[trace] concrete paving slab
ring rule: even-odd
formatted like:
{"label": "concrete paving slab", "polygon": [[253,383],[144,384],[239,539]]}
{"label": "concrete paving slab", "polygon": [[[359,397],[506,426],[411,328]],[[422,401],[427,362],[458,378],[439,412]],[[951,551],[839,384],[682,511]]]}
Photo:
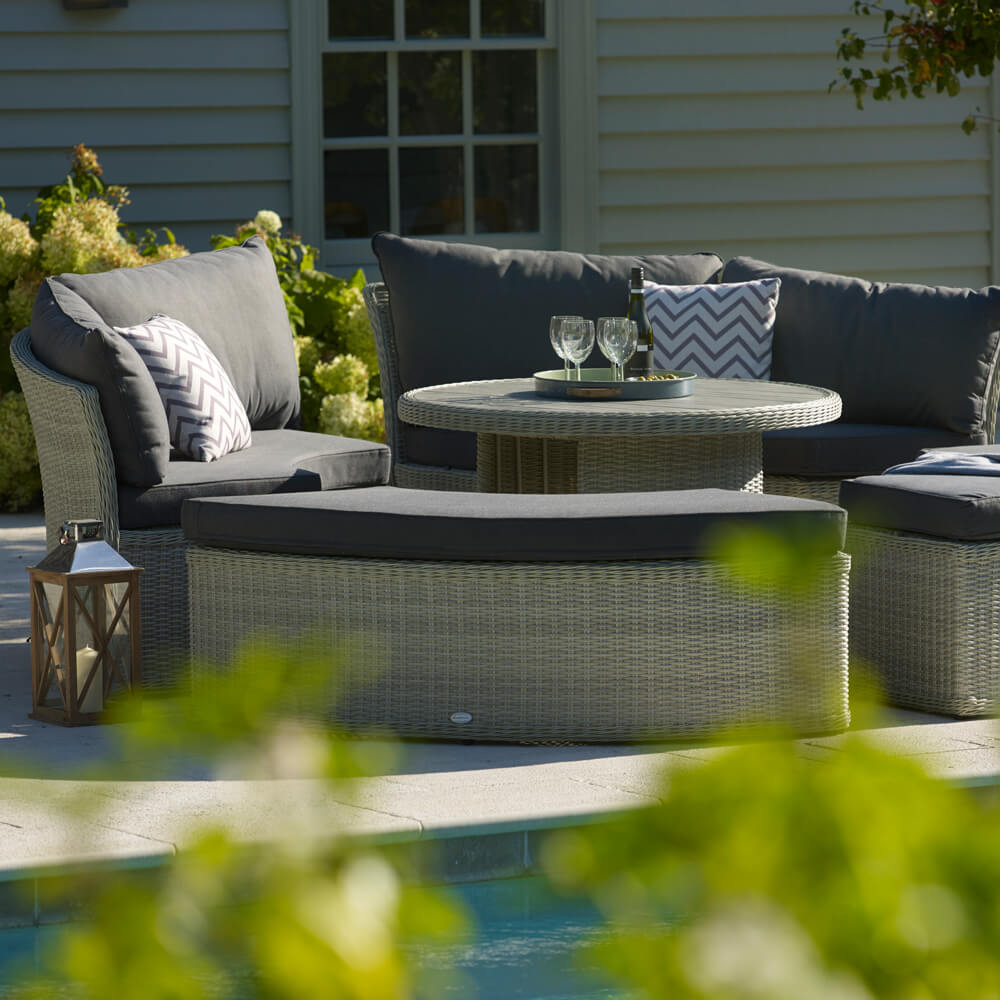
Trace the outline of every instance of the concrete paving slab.
{"label": "concrete paving slab", "polygon": [[454,787],[449,774],[424,775],[419,781],[407,776],[394,776],[360,783],[352,800],[368,809],[417,819],[428,834],[451,835],[493,834],[513,830],[529,830],[578,823],[640,807],[656,805],[656,799],[622,790],[587,784],[571,778],[533,775],[520,777],[505,784],[485,782]]}
{"label": "concrete paving slab", "polygon": [[198,831],[211,827],[222,829],[239,842],[272,842],[287,838],[325,840],[341,834],[384,840],[419,837],[423,829],[419,820],[348,801],[352,794],[347,788],[338,791],[322,780],[286,780],[252,781],[88,783],[102,798],[102,823],[126,831],[140,831],[183,848]]}
{"label": "concrete paving slab", "polygon": [[31,779],[0,779],[0,879],[22,877],[26,871],[42,871],[91,866],[96,862],[119,861],[133,864],[139,861],[150,863],[168,860],[176,852],[172,844],[151,834],[149,830],[123,830],[108,821],[93,789],[81,788],[77,782],[39,781]]}
{"label": "concrete paving slab", "polygon": [[[907,755],[953,751],[961,749],[969,750],[990,745],[991,736],[1000,736],[996,720],[977,720],[953,721],[933,722],[926,724],[864,730],[863,735],[864,739],[889,752]],[[857,734],[849,733],[807,740],[810,745],[836,750]],[[1000,773],[1000,751],[996,755],[997,773]]]}

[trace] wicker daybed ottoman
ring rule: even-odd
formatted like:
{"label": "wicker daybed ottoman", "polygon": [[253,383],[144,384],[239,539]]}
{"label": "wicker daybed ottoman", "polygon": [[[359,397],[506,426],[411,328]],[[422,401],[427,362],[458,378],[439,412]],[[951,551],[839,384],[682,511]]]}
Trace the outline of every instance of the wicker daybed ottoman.
{"label": "wicker daybed ottoman", "polygon": [[955,716],[993,715],[996,711],[1000,668],[1000,476],[893,474],[845,480],[839,498],[849,514],[848,549],[852,557],[851,592],[851,654],[871,667],[893,705]]}
{"label": "wicker daybed ottoman", "polygon": [[[348,726],[385,726],[404,736],[493,741],[609,741],[680,738],[778,725],[804,732],[833,731],[847,726],[847,557],[841,552],[845,518],[839,507],[814,501],[714,489],[630,494],[508,495],[377,487],[315,494],[201,499],[186,502],[181,517],[189,545],[192,652],[199,670],[223,668],[241,641],[260,631],[294,644],[310,634],[334,650],[350,640],[352,655],[341,665],[345,690],[332,716]],[[825,549],[818,585],[810,591],[780,592],[734,580],[728,568],[708,558],[714,533],[737,522],[799,538],[806,534]]]}

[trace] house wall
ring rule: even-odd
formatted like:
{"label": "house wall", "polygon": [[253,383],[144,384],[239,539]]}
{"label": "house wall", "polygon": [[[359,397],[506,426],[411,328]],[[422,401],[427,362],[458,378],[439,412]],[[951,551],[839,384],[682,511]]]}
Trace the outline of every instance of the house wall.
{"label": "house wall", "polygon": [[132,0],[127,8],[66,12],[58,0],[0,0],[0,192],[12,214],[21,215],[39,187],[60,181],[68,171],[72,145],[82,142],[98,152],[106,180],[129,187],[132,201],[120,214],[131,229],[168,225],[191,250],[208,249],[210,234],[230,231],[264,207],[287,218],[291,210],[290,103],[287,0],[170,0],[169,4]]}
{"label": "house wall", "polygon": [[850,17],[842,0],[702,0],[696,5],[676,0],[595,0],[598,146],[598,244],[602,252],[715,250],[725,258],[746,253],[775,263],[859,274],[874,279],[980,286],[997,279],[994,246],[995,138],[989,125],[967,138],[958,124],[977,105],[988,111],[992,94],[984,84],[966,86],[959,98],[870,102],[859,112],[850,94],[826,91],[836,74],[835,48],[841,29],[856,20],[869,35],[878,33],[880,19]]}
{"label": "house wall", "polygon": [[[779,263],[854,273],[874,278],[979,286],[1000,279],[997,136],[988,126],[967,138],[957,124],[970,109],[1000,106],[990,85],[968,85],[959,98],[872,102],[859,112],[846,92],[826,93],[838,67],[833,55],[840,29],[852,22],[844,0],[571,0],[550,0],[559,5],[562,246],[613,253],[666,252],[711,249],[726,257],[746,253]],[[13,214],[21,214],[38,188],[66,175],[71,146],[81,141],[97,150],[109,181],[130,187],[133,201],[122,213],[131,228],[167,225],[193,250],[207,248],[211,233],[227,232],[262,208],[271,208],[292,225],[294,133],[299,214],[315,202],[302,178],[318,155],[317,115],[306,99],[318,85],[318,47],[311,43],[309,18],[299,17],[295,81],[290,80],[289,0],[132,0],[127,8],[75,12],[63,10],[59,0],[0,0],[0,190]],[[300,10],[316,12],[326,0],[295,0]],[[870,34],[879,26],[873,19],[858,19]]]}

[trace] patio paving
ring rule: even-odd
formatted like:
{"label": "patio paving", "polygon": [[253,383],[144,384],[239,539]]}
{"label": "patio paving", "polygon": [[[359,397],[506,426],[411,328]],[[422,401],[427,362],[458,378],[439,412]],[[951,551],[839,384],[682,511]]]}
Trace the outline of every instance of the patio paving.
{"label": "patio paving", "polygon": [[[109,864],[143,865],[159,863],[181,849],[193,828],[208,823],[224,826],[241,838],[262,841],[290,828],[323,836],[336,829],[385,841],[448,841],[451,877],[466,878],[530,868],[533,831],[553,826],[588,822],[655,802],[663,770],[698,767],[723,750],[710,746],[520,746],[411,743],[403,762],[381,776],[345,783],[335,789],[311,780],[221,780],[200,760],[179,756],[132,761],[133,781],[101,776],[100,766],[118,753],[118,726],[63,728],[31,720],[27,568],[45,554],[41,515],[0,515],[0,882],[28,878],[70,867]],[[869,737],[898,753],[915,758],[940,778],[967,785],[996,784],[1000,778],[1000,734],[993,720],[957,721],[912,712],[890,711]],[[843,735],[799,740],[799,753],[818,767],[839,750]],[[67,801],[85,807],[66,812]]]}

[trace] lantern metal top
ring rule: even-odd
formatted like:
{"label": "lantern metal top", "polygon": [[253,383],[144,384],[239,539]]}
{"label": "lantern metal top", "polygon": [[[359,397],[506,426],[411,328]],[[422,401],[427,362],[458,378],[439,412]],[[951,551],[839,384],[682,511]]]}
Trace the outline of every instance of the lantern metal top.
{"label": "lantern metal top", "polygon": [[103,539],[103,523],[99,520],[71,520],[64,523],[60,531],[60,544],[45,556],[34,569],[45,572],[65,574],[130,571],[134,569],[124,558]]}

